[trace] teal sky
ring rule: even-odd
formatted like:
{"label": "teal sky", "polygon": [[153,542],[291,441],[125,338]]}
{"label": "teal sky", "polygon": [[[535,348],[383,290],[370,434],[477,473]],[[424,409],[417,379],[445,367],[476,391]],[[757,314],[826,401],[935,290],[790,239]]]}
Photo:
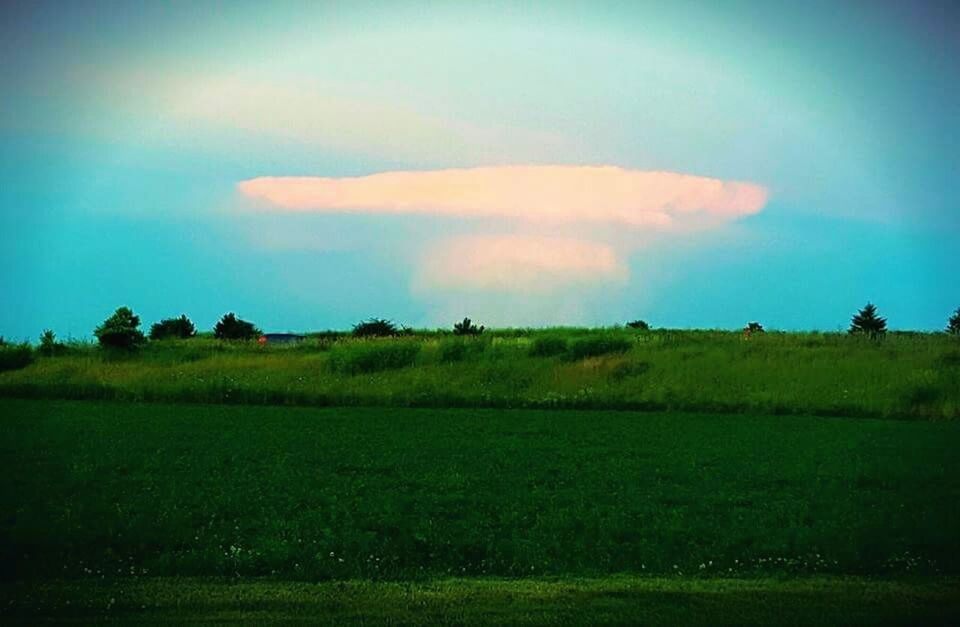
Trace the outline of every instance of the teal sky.
{"label": "teal sky", "polygon": [[[656,326],[738,328],[755,319],[771,329],[844,329],[853,311],[871,299],[895,329],[939,330],[960,303],[958,181],[960,177],[960,11],[953,2],[732,2],[519,3],[251,3],[4,2],[0,19],[0,336],[34,340],[45,327],[63,336],[88,337],[96,324],[120,305],[131,306],[147,323],[186,312],[204,329],[229,310],[272,331],[344,328],[364,317],[381,316],[414,326],[446,326],[465,315],[493,325],[610,324],[643,317]],[[670,224],[620,216],[619,180],[598,177],[596,166],[614,166],[617,173],[671,173],[648,183],[623,182],[635,201]],[[263,194],[250,192],[253,178],[309,176],[320,190],[301,206],[291,206],[287,178]],[[339,179],[399,171],[418,173],[399,189],[361,178],[349,203]],[[702,190],[743,183],[762,196],[715,199]],[[462,184],[473,185],[481,199],[464,206]],[[572,199],[567,183],[590,190],[585,200]],[[477,167],[488,168],[492,178],[477,179]],[[558,171],[516,166],[567,166]]]}

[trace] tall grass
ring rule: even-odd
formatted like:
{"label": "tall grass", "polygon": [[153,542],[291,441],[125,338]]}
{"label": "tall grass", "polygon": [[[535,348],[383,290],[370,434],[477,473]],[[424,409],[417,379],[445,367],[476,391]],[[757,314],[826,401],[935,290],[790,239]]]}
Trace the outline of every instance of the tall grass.
{"label": "tall grass", "polygon": [[415,341],[387,339],[373,339],[367,341],[349,342],[342,342],[334,346],[329,355],[327,363],[332,372],[346,375],[366,374],[407,367],[413,364],[420,350],[420,343]]}
{"label": "tall grass", "polygon": [[531,343],[528,353],[531,357],[549,357],[566,353],[568,349],[568,343],[565,337],[554,335],[545,335],[540,337],[535,338]]}
{"label": "tall grass", "polygon": [[553,329],[493,331],[472,339],[433,334],[387,339],[313,338],[299,344],[275,346],[199,339],[151,343],[137,354],[113,357],[95,348],[75,349],[64,357],[40,357],[24,368],[0,373],[0,395],[13,396],[276,404],[486,407],[557,407],[651,409],[949,419],[960,417],[960,341],[943,334],[889,334],[882,342],[835,333],[767,333],[744,337],[741,333],[667,330],[640,333],[624,330]]}
{"label": "tall grass", "polygon": [[573,341],[569,347],[569,358],[573,360],[581,359],[589,357],[596,357],[613,353],[626,353],[631,347],[631,343],[627,337],[604,335],[597,335],[580,338]]}
{"label": "tall grass", "polygon": [[0,345],[0,371],[15,370],[24,368],[34,361],[34,352],[30,345],[26,344],[20,344],[18,345]]}

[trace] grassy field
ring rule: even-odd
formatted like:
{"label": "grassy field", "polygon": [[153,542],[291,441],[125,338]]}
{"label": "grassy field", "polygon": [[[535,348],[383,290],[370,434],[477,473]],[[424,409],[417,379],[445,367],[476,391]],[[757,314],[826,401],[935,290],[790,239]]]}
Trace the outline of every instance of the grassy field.
{"label": "grassy field", "polygon": [[0,364],[0,619],[27,623],[49,620],[140,622],[324,621],[330,624],[624,624],[956,624],[960,619],[960,469],[960,409],[960,343],[943,335],[892,335],[879,342],[837,334],[764,334],[566,330],[495,332],[469,339],[433,334],[387,339],[314,338],[293,347],[202,340],[155,342],[130,355],[76,345],[51,358],[17,347]]}
{"label": "grassy field", "polygon": [[0,400],[2,450],[0,547],[5,578],[27,579],[168,576],[267,576],[307,580],[344,579],[413,580],[441,576],[598,576],[621,573],[706,577],[833,574],[903,576],[960,574],[960,473],[956,467],[960,423],[751,416],[643,414],[625,412],[279,408]]}
{"label": "grassy field", "polygon": [[67,620],[75,623],[114,622],[121,624],[165,623],[262,623],[285,622],[338,625],[574,625],[747,625],[955,625],[960,613],[959,580],[895,582],[847,578],[811,578],[791,581],[764,579],[694,579],[617,576],[600,579],[449,579],[424,583],[355,581],[318,583],[279,582],[274,580],[178,579],[148,579],[120,582],[61,581],[41,584],[0,584],[0,614],[7,622],[30,623]]}
{"label": "grassy field", "polygon": [[[0,372],[0,396],[146,401],[259,404],[263,405],[629,409],[700,412],[945,419],[960,418],[960,339],[942,334],[890,334],[881,341],[835,333],[768,333],[749,336],[732,332],[556,329],[500,331],[465,339],[436,333],[389,339],[314,338],[292,347],[223,342],[207,339],[153,342],[134,354],[106,353],[94,347],[80,347],[58,357],[39,357],[25,367]],[[10,363],[23,365],[13,354]]]}

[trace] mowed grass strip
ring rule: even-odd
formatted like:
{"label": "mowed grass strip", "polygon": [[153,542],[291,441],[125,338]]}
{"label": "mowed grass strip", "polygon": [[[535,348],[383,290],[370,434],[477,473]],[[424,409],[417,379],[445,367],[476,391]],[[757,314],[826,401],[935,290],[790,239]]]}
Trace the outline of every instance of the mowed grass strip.
{"label": "mowed grass strip", "polygon": [[947,575],[960,573],[960,474],[956,463],[960,434],[959,423],[582,411],[537,411],[283,408],[0,400],[0,550],[6,579],[75,578],[136,579],[155,576],[272,576],[290,579],[412,579],[442,576],[597,576],[614,573],[661,574],[698,577],[814,574]]}
{"label": "mowed grass strip", "polygon": [[151,579],[128,582],[65,582],[0,584],[0,615],[8,622],[31,624],[46,621],[144,623],[244,622],[263,623],[286,621],[336,625],[381,624],[404,625],[587,625],[610,624],[681,625],[954,625],[960,616],[960,581],[951,579],[934,582],[890,582],[848,578],[814,578],[795,581],[658,578],[616,576],[599,579],[546,580],[458,579],[410,583],[357,581],[314,583],[281,582],[270,580]]}

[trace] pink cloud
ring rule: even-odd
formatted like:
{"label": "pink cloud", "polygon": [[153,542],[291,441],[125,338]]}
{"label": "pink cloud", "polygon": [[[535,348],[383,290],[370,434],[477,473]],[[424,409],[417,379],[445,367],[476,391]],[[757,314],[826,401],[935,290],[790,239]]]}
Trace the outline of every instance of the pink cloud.
{"label": "pink cloud", "polygon": [[415,289],[466,290],[483,290],[535,292],[548,291],[573,284],[600,281],[624,281],[627,276],[627,269],[610,246],[572,238],[503,235],[499,236],[467,236],[447,239],[427,250],[421,260],[420,273],[415,282]]}
{"label": "pink cloud", "polygon": [[502,166],[426,171],[396,171],[357,177],[334,178],[320,177],[261,177],[240,182],[239,189],[242,194],[283,210],[320,212],[423,213],[465,217],[506,217],[544,223],[595,222],[663,226],[698,215],[721,219],[730,219],[759,212],[767,201],[767,190],[759,185],[670,172],[633,170],[612,166]]}

